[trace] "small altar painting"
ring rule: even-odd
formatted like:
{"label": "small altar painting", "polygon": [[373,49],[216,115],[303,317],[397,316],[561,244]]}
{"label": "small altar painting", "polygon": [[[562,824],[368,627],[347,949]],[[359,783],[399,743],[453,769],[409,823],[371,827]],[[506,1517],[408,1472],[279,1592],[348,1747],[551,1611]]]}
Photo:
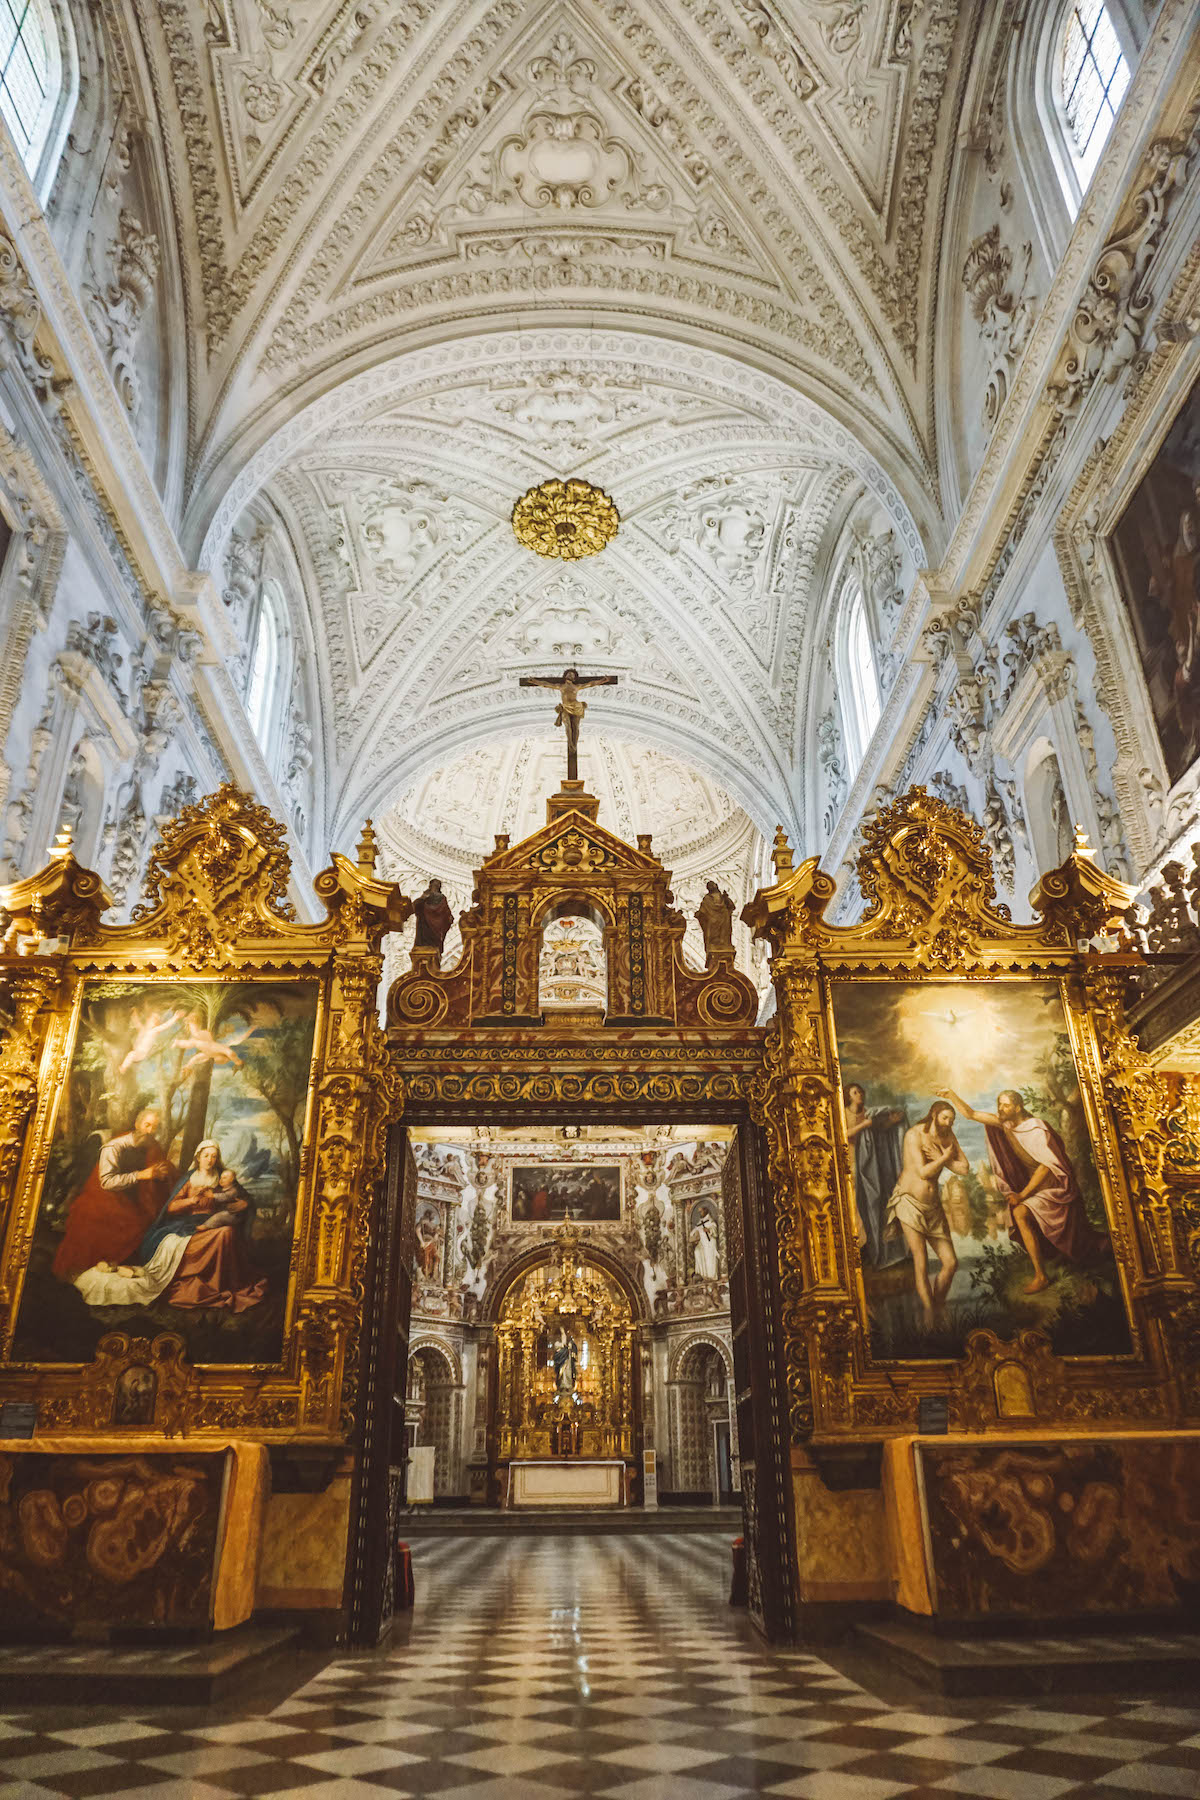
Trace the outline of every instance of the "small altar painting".
{"label": "small altar painting", "polygon": [[227,1452],[195,1452],[170,1456],[40,1454],[34,1451],[0,1454],[0,1587],[4,1594],[0,1635],[15,1635],[48,1625],[205,1627],[211,1620]]}
{"label": "small altar painting", "polygon": [[855,981],[834,983],[833,1004],[853,1188],[853,1224],[860,1252],[873,1353],[879,1359],[958,1358],[971,1331],[987,1327],[1004,1339],[1027,1327],[1044,1331],[1060,1355],[1129,1355],[1131,1338],[1060,992],[1055,982],[928,983]]}
{"label": "small altar painting", "polygon": [[1124,600],[1130,616],[1170,782],[1178,781],[1200,753],[1200,398],[1200,383],[1193,387],[1116,527],[1111,542]]}
{"label": "small altar painting", "polygon": [[1200,1590],[1200,1441],[1108,1440],[1050,1444],[919,1445],[928,1523],[934,1610],[942,1616],[1063,1616],[1095,1612],[1159,1612],[1191,1609]]}
{"label": "small altar painting", "polygon": [[571,1164],[558,1165],[515,1166],[511,1174],[511,1218],[518,1223],[536,1223],[563,1220],[568,1217],[581,1222],[620,1222],[622,1208],[621,1169],[619,1164]]}
{"label": "small altar painting", "polygon": [[[89,1362],[103,1334],[121,1328],[147,1337],[166,1330],[182,1337],[192,1363],[267,1363],[280,1359],[317,1004],[316,983],[92,981],[84,984],[78,1030],[57,1113],[13,1344],[12,1359],[40,1363]],[[132,1423],[146,1399],[130,1391],[121,1399]]]}

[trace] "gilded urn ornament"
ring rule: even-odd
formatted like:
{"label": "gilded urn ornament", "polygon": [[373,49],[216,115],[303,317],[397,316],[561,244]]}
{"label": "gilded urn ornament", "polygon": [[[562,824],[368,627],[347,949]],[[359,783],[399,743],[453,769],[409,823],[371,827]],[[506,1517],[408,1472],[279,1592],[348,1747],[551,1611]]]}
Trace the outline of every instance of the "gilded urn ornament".
{"label": "gilded urn ornament", "polygon": [[542,557],[574,560],[599,553],[613,538],[619,527],[619,511],[609,495],[581,478],[548,480],[530,489],[515,503],[511,517],[514,534],[519,542]]}

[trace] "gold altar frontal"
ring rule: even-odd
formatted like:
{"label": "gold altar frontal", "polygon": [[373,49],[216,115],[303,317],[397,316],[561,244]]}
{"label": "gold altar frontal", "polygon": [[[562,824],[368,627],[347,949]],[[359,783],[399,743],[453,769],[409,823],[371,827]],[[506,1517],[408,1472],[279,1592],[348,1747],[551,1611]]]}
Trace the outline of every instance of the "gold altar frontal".
{"label": "gold altar frontal", "polygon": [[497,1332],[499,1355],[493,1456],[503,1492],[509,1491],[508,1464],[543,1461],[624,1462],[635,1457],[635,1330],[630,1301],[615,1278],[585,1255],[577,1229],[568,1222],[556,1235],[555,1255],[517,1276],[501,1303]]}

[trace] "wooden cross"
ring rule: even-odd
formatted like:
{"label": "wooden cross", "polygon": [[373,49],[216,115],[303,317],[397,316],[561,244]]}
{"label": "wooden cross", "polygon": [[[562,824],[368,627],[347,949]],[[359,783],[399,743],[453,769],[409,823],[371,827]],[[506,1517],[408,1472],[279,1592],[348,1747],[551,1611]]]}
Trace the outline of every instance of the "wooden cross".
{"label": "wooden cross", "polygon": [[617,685],[618,677],[614,675],[598,676],[584,676],[571,667],[560,677],[521,677],[518,684],[523,687],[543,687],[558,690],[560,697],[555,716],[555,724],[565,729],[567,749],[567,781],[578,780],[578,746],[581,722],[587,710],[586,703],[578,696],[582,688],[603,685]]}

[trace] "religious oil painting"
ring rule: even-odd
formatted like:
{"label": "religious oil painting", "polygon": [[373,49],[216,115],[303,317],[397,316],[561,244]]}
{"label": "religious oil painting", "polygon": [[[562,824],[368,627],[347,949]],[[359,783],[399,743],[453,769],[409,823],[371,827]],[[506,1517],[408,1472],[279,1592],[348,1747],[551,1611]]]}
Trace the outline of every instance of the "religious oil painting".
{"label": "religious oil painting", "polygon": [[1059,1355],[1123,1355],[1133,1347],[1060,990],[1054,981],[970,983],[878,982],[835,982],[833,1005],[853,1186],[853,1205],[874,1357],[882,1360],[961,1357],[970,1332],[986,1327],[1006,1339],[1022,1328],[1044,1331]]}
{"label": "religious oil painting", "polygon": [[83,989],[73,1053],[61,1093],[12,1351],[12,1360],[45,1363],[90,1361],[102,1335],[117,1328],[147,1337],[163,1330],[179,1334],[194,1364],[270,1363],[280,1360],[317,1005],[316,983],[91,981]]}
{"label": "religious oil painting", "polygon": [[619,1165],[597,1164],[514,1166],[511,1178],[511,1218],[516,1223],[536,1223],[572,1219],[583,1222],[619,1222],[621,1217],[621,1170]]}
{"label": "religious oil painting", "polygon": [[1132,496],[1112,536],[1111,545],[1135,635],[1170,781],[1178,781],[1200,753],[1200,382],[1191,391],[1146,474]]}

